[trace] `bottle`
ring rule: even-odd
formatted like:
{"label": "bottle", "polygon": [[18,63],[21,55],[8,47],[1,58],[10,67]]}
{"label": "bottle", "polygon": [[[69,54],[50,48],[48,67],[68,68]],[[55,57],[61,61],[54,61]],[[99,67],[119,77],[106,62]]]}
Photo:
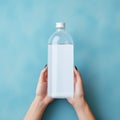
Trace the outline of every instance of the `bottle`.
{"label": "bottle", "polygon": [[73,97],[74,89],[74,82],[73,78],[74,78],[73,72],[74,64],[73,66],[74,58],[74,48],[73,41],[71,37],[65,30],[65,23],[61,22],[57,23],[56,24],[56,32],[49,38],[48,45],[48,89],[47,93],[49,97],[56,98],[62,98]]}

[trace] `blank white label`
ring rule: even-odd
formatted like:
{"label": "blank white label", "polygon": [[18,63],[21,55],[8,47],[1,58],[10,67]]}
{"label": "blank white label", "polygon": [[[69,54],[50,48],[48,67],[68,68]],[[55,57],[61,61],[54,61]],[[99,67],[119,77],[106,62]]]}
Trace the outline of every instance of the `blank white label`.
{"label": "blank white label", "polygon": [[73,97],[73,89],[74,91],[73,85],[74,87],[73,76],[73,45],[71,44],[54,44],[52,45],[48,45],[48,95],[49,97],[60,98]]}

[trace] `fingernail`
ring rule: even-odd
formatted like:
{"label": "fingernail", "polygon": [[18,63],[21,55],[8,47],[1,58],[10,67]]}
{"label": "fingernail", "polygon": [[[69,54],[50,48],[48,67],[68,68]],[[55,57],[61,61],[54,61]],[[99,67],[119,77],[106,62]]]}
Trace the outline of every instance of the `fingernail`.
{"label": "fingernail", "polygon": [[75,65],[75,69],[78,70],[78,69]]}
{"label": "fingernail", "polygon": [[45,68],[47,65],[47,64],[43,67]]}

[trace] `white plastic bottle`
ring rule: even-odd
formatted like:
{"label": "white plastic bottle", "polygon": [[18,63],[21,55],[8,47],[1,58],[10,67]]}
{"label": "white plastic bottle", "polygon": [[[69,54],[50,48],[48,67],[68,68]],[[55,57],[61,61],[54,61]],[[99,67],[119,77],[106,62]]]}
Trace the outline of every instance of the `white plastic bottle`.
{"label": "white plastic bottle", "polygon": [[48,42],[48,96],[54,98],[62,98],[73,97],[74,89],[73,71],[74,63],[74,48],[73,41],[71,37],[65,30],[65,23],[61,22],[57,23],[56,24],[56,31],[50,38]]}

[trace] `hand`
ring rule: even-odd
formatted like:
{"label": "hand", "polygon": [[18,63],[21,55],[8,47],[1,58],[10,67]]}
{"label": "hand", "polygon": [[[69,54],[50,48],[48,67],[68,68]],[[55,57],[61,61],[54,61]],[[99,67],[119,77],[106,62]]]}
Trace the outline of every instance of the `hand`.
{"label": "hand", "polygon": [[36,97],[37,97],[41,98],[39,99],[45,102],[47,104],[49,104],[52,100],[53,102],[53,98],[49,98],[47,95],[47,89],[48,75],[48,67],[46,67],[41,71],[38,83],[36,90]]}
{"label": "hand", "polygon": [[73,106],[78,116],[79,120],[95,120],[95,118],[90,109],[87,103],[84,98],[84,93],[83,88],[81,75],[80,75],[79,71],[74,68],[74,94],[73,98],[69,98],[67,99],[69,103]]}
{"label": "hand", "polygon": [[74,94],[73,98],[69,98],[67,99],[70,104],[75,108],[75,110],[79,108],[77,107],[81,108],[84,102],[84,93],[83,89],[82,80],[81,76],[78,70],[77,71],[75,67],[74,70]]}
{"label": "hand", "polygon": [[47,79],[48,77],[47,72],[48,70],[46,66],[41,72],[38,83],[36,90],[36,96],[29,109],[24,119],[25,120],[41,120],[43,113],[47,106],[53,99],[48,97],[47,96]]}

